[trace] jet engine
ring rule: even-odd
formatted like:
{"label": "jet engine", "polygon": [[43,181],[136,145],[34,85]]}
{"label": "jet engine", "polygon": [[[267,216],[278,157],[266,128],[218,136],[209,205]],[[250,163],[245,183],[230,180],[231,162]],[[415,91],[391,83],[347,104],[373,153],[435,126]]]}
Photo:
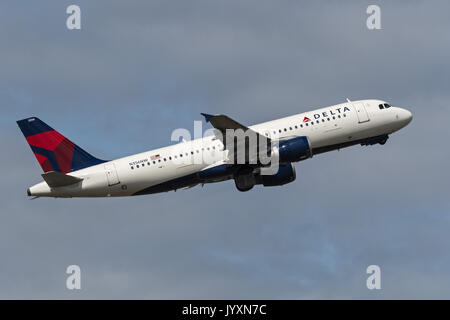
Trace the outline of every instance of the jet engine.
{"label": "jet engine", "polygon": [[278,147],[273,148],[273,155],[278,157],[280,163],[287,163],[300,161],[308,158],[312,157],[312,152],[308,138],[305,136],[301,136],[287,140],[279,141]]}
{"label": "jet engine", "polygon": [[289,163],[284,165],[280,165],[276,174],[272,175],[259,175],[258,179],[261,184],[266,187],[269,186],[279,186],[292,182],[296,179],[296,173],[294,165],[291,163]]}
{"label": "jet engine", "polygon": [[277,172],[272,175],[261,175],[258,169],[249,168],[243,168],[238,172],[234,176],[235,184],[237,189],[242,192],[248,191],[252,189],[254,185],[261,184],[266,187],[271,186],[280,186],[292,182],[296,179],[296,173],[294,165],[291,163],[287,163],[289,164],[280,165]]}
{"label": "jet engine", "polygon": [[234,177],[235,184],[237,189],[242,192],[248,191],[252,189],[256,183],[256,178],[252,168],[246,168],[244,167],[235,174]]}

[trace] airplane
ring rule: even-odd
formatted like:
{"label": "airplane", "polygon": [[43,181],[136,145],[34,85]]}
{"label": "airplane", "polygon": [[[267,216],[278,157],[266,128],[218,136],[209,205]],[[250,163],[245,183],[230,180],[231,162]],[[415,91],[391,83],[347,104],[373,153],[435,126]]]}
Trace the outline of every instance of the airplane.
{"label": "airplane", "polygon": [[[378,144],[384,145],[388,139],[389,135],[408,125],[412,119],[411,111],[393,106],[383,100],[367,100],[351,101],[347,98],[347,102],[250,126],[245,126],[225,115],[216,115],[202,114],[207,122],[211,123],[215,130],[214,134],[110,161],[100,159],[93,156],[36,117],[32,117],[16,121],[44,172],[42,175],[43,181],[27,189],[27,195],[34,198],[43,197],[68,198],[77,197],[119,197],[152,194],[190,188],[194,186],[234,179],[236,188],[240,191],[250,191],[256,184],[265,187],[280,186],[293,182],[296,178],[294,163],[311,158],[315,155],[359,144],[363,146]],[[240,142],[246,156],[241,162],[236,162],[237,149],[227,142],[224,134],[230,130],[241,130],[247,133],[252,133],[269,143],[267,150],[257,148],[255,152],[249,152],[249,142]],[[273,165],[254,159],[262,153],[272,157],[277,167],[273,174],[262,173],[263,169]],[[201,161],[191,161],[195,157],[200,157]]]}

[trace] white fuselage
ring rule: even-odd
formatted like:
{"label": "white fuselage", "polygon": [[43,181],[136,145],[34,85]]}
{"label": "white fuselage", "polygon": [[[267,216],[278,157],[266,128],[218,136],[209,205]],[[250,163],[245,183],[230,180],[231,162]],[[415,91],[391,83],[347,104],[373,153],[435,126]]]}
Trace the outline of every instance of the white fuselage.
{"label": "white fuselage", "polygon": [[[35,185],[28,190],[31,196],[67,197],[106,197],[130,196],[150,187],[197,173],[205,169],[222,164],[226,161],[228,151],[224,149],[222,142],[211,135],[203,138],[177,144],[118,159],[76,171],[71,172],[70,175],[84,179],[79,183],[67,187],[50,188],[45,181]],[[344,103],[251,126],[249,128],[274,140],[286,139],[301,136],[307,136],[313,150],[334,150],[364,139],[390,134],[404,127],[410,122],[412,117],[410,112],[404,109],[396,107],[380,109],[379,105],[386,102],[378,100],[361,100]],[[194,157],[201,157],[202,161],[189,161]]]}

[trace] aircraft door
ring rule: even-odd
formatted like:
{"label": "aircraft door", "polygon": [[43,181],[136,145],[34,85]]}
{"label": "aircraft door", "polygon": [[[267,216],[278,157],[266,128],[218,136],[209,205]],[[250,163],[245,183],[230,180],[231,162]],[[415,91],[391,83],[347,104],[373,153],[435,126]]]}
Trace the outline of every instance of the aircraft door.
{"label": "aircraft door", "polygon": [[110,186],[116,185],[120,183],[116,169],[114,164],[112,163],[108,164],[107,164],[104,166],[107,177],[109,187]]}
{"label": "aircraft door", "polygon": [[352,104],[354,108],[358,118],[358,122],[361,123],[362,123],[366,122],[370,120],[366,109],[363,102],[352,102]]}

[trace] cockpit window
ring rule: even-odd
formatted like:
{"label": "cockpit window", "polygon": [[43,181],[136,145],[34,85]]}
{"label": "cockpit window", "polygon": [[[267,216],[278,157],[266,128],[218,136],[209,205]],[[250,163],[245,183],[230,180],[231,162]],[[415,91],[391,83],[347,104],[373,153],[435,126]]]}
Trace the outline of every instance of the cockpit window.
{"label": "cockpit window", "polygon": [[379,109],[384,109],[384,108],[383,104],[379,104]]}
{"label": "cockpit window", "polygon": [[391,106],[389,104],[385,103],[384,106],[386,108],[390,108]]}

